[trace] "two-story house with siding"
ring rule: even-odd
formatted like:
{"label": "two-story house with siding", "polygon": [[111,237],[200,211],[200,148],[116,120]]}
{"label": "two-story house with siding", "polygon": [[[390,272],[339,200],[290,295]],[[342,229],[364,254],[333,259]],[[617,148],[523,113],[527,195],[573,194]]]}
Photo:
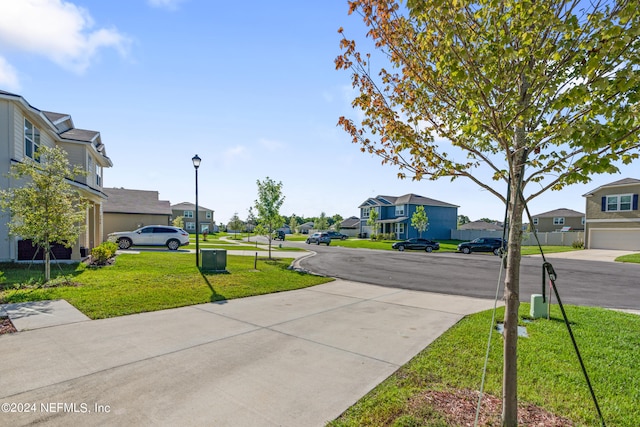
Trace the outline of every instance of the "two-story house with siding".
{"label": "two-story house with siding", "polygon": [[[195,204],[187,202],[182,202],[171,206],[173,218],[183,217],[184,221],[184,229],[190,233],[195,233],[196,229],[196,225]],[[198,208],[198,213],[199,233],[207,232],[208,233],[217,232],[218,228],[215,223],[214,216],[214,211],[203,206],[199,205]]]}
{"label": "two-story house with siding", "polygon": [[[112,162],[107,155],[99,132],[75,128],[71,115],[40,110],[27,102],[22,96],[0,90],[0,188],[7,189],[20,184],[7,177],[12,164],[20,163],[28,158],[38,161],[37,151],[41,146],[60,147],[66,152],[70,164],[80,166],[87,171],[87,175],[78,177],[69,182],[89,203],[86,213],[86,226],[78,241],[67,256],[78,261],[81,257],[81,248],[85,248],[84,253],[103,241],[103,229],[102,204],[106,197],[102,189],[104,168],[112,167]],[[20,248],[27,247],[19,236],[9,236],[7,224],[9,219],[6,212],[0,212],[0,261],[13,261],[23,259],[31,259],[31,254],[24,254]]]}
{"label": "two-story house with siding", "polygon": [[[360,236],[369,236],[376,234],[394,234],[398,240],[419,237],[419,232],[411,224],[411,219],[418,206],[423,206],[428,218],[428,229],[422,233],[422,238],[435,239],[449,239],[451,230],[457,228],[457,210],[459,206],[413,194],[407,194],[402,196],[385,196],[381,195],[368,199],[359,206],[360,212]],[[377,216],[374,227],[367,224],[373,210],[377,211]]]}
{"label": "two-story house with siding", "polygon": [[583,231],[586,219],[583,213],[573,210],[565,208],[558,209],[532,216],[533,226],[537,232],[573,231]]}
{"label": "two-story house with siding", "polygon": [[638,204],[638,196],[640,192],[640,179],[626,178],[599,187],[594,190],[583,195],[586,199],[585,249],[610,249],[636,251],[640,251],[640,212]]}

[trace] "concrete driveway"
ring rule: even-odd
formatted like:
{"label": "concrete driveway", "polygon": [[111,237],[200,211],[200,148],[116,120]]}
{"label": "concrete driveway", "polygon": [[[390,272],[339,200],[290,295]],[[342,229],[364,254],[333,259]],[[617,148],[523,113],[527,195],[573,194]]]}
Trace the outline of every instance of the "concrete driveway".
{"label": "concrete driveway", "polygon": [[[467,314],[494,307],[492,300],[411,291],[338,280],[334,282],[300,290],[101,320],[87,320],[77,316],[67,325],[61,318],[51,326],[0,336],[0,402],[4,413],[0,415],[0,424],[16,426],[35,423],[53,426],[82,425],[119,425],[320,426],[336,417]],[[38,306],[24,316],[33,316],[29,327],[37,328]],[[58,315],[54,309],[46,312],[49,317]]]}

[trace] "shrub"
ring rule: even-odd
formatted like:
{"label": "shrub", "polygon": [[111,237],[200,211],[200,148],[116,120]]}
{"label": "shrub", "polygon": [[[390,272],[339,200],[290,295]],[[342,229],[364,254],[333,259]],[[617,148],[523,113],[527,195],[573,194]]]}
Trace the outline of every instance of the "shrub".
{"label": "shrub", "polygon": [[584,241],[582,240],[577,240],[572,243],[572,247],[578,249],[583,249],[584,247]]}
{"label": "shrub", "polygon": [[92,259],[92,263],[99,265],[105,265],[109,259],[113,258],[118,248],[117,244],[113,242],[105,242],[92,249],[91,253]]}

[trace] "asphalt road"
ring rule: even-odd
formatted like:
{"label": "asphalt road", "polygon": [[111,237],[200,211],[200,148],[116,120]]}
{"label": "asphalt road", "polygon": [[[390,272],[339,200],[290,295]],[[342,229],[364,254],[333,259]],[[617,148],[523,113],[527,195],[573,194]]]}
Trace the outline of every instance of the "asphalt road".
{"label": "asphalt road", "polygon": [[[318,274],[377,285],[424,291],[484,298],[495,298],[497,285],[500,284],[499,297],[503,297],[504,269],[501,276],[501,259],[493,255],[476,253],[470,254],[407,251],[403,252],[345,248],[334,246],[309,246],[303,243],[287,242],[290,246],[301,246],[316,251],[317,255],[302,259],[299,263],[300,267]],[[549,260],[555,269],[557,276],[556,284],[562,302],[568,304],[626,309],[640,309],[640,265],[606,262],[559,259]],[[542,259],[538,257],[523,257],[521,265],[520,286],[520,301],[530,302],[531,294],[542,294]],[[549,295],[548,279],[545,292]],[[554,294],[552,302],[557,302]]]}

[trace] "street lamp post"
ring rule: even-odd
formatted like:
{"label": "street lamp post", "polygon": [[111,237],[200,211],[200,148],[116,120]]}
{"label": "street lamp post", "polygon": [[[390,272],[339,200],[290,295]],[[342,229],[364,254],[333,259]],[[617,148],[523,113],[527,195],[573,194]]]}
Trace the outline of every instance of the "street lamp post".
{"label": "street lamp post", "polygon": [[200,157],[196,154],[192,159],[193,164],[195,171],[195,216],[196,238],[196,267],[199,268],[199,224],[198,213],[199,209],[198,204],[198,169],[200,165],[201,161]]}

